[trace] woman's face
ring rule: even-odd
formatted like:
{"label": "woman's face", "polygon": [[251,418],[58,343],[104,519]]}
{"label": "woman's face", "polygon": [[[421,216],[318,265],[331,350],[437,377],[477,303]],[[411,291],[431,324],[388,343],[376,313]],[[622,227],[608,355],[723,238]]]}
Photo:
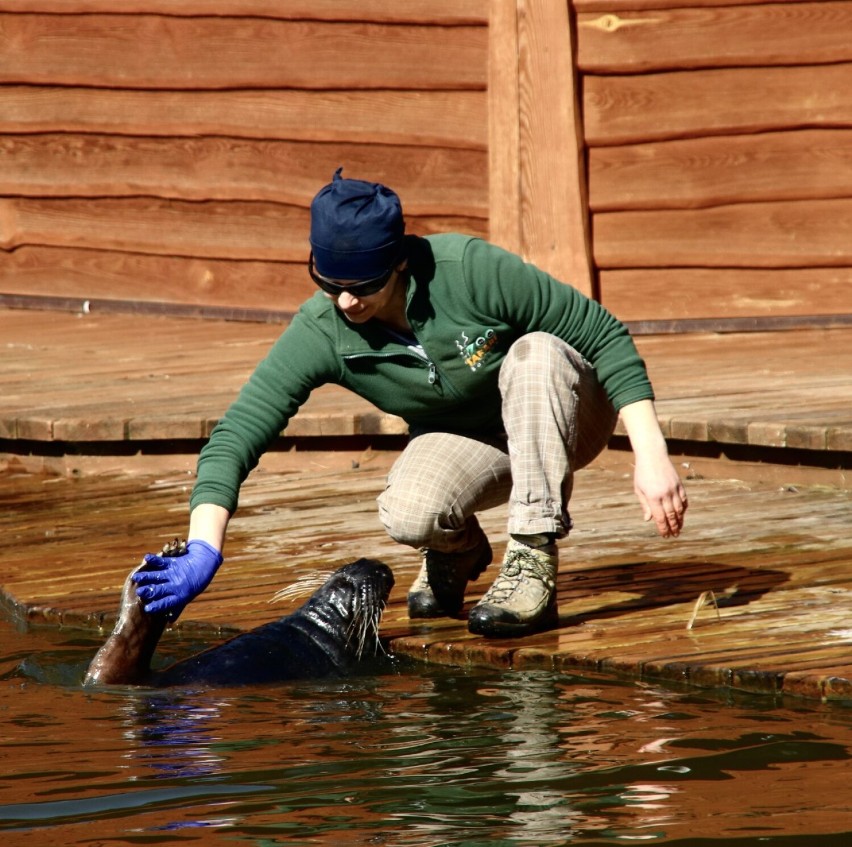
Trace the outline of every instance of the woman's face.
{"label": "woman's face", "polygon": [[404,287],[401,283],[403,265],[394,270],[386,285],[376,293],[365,296],[355,296],[345,291],[338,295],[325,293],[325,296],[334,301],[335,305],[348,321],[355,324],[362,324],[373,318],[393,322],[394,318],[399,317],[399,312],[401,301],[400,295],[404,296]]}

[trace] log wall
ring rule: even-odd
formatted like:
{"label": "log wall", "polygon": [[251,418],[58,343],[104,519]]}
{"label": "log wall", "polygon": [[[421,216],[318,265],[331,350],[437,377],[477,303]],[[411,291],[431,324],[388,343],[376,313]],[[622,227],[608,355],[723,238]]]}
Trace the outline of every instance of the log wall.
{"label": "log wall", "polygon": [[341,163],[347,176],[385,181],[400,192],[413,233],[453,229],[490,237],[600,299],[624,320],[717,319],[852,314],[852,3],[840,0],[239,0],[0,0],[0,294],[123,300],[287,311],[314,290],[305,272],[309,199]]}
{"label": "log wall", "polygon": [[577,61],[581,79],[594,259],[602,301],[625,319],[667,319],[852,313],[852,2],[831,0],[773,2],[746,0],[573,0],[578,35]]}
{"label": "log wall", "polygon": [[314,289],[306,273],[309,200],[341,164],[346,176],[386,182],[400,192],[411,232],[426,233],[449,228],[486,236],[488,231],[487,112],[488,0],[80,0],[0,0],[0,293],[128,300],[282,310],[292,309]]}

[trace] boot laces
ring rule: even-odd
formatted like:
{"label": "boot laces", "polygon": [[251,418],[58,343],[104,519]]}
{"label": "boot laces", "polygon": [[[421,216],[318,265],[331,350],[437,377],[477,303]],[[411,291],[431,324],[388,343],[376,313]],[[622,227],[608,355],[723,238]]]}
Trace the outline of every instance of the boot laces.
{"label": "boot laces", "polygon": [[525,578],[531,578],[541,582],[545,589],[549,591],[551,587],[551,580],[546,563],[542,562],[532,549],[526,548],[516,548],[509,553],[495,581],[486,593],[483,601],[501,603],[508,600],[514,592],[524,584]]}

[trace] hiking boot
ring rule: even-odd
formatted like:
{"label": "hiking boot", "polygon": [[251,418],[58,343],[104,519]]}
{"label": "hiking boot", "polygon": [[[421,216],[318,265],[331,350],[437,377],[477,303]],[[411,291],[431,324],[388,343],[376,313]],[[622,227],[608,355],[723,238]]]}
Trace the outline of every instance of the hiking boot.
{"label": "hiking boot", "polygon": [[446,553],[426,548],[422,550],[423,564],[408,594],[409,618],[428,618],[458,615],[463,605],[465,591],[468,581],[477,579],[492,561],[492,550],[486,537],[482,534],[480,543],[471,550],[458,553]]}
{"label": "hiking boot", "polygon": [[471,633],[489,636],[519,636],[554,626],[558,623],[555,586],[558,558],[557,546],[553,543],[533,549],[512,538],[508,544],[500,573],[490,588],[470,612],[468,627]]}

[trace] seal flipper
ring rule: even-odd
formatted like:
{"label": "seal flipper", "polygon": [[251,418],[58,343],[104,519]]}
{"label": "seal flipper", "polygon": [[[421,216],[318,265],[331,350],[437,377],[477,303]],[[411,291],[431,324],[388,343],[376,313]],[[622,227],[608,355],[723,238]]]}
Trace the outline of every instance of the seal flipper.
{"label": "seal flipper", "polygon": [[92,660],[84,678],[84,685],[134,685],[143,684],[149,680],[151,659],[168,621],[168,613],[145,613],[141,599],[136,595],[136,585],[132,579],[133,574],[146,568],[145,561],[127,577],[123,587],[118,620],[110,636]]}

